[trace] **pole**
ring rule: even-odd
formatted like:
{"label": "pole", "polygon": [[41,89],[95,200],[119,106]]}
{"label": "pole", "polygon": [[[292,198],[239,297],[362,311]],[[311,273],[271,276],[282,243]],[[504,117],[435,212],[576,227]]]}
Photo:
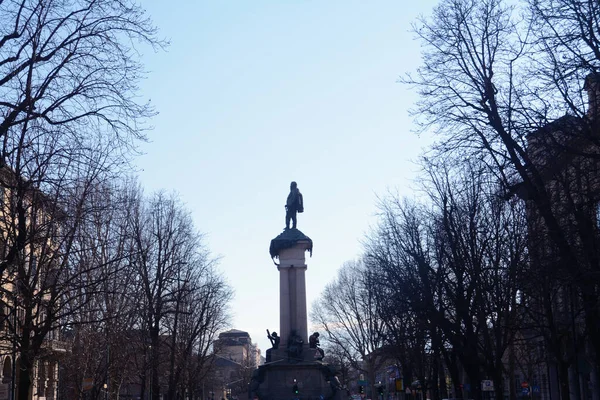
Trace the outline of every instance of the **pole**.
{"label": "pole", "polygon": [[110,343],[108,343],[107,346],[107,354],[106,359],[107,365],[106,369],[105,396],[105,400],[108,400],[109,380],[110,380],[109,373],[110,375],[110,367],[109,369],[110,363]]}
{"label": "pole", "polygon": [[15,397],[16,381],[16,343],[18,331],[17,326],[17,314],[16,299],[13,295],[13,329],[12,352],[12,360],[11,383],[11,397],[10,395],[11,400],[15,400],[16,396]]}

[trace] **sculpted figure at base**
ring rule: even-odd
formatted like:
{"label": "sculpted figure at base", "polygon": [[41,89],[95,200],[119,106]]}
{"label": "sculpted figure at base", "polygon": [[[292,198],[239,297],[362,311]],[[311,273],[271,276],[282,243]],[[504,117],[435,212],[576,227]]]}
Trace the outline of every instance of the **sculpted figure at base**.
{"label": "sculpted figure at base", "polygon": [[274,332],[271,334],[267,328],[267,336],[271,343],[273,349],[278,349],[279,347],[280,342],[280,338],[277,333],[278,332]]}
{"label": "sculpted figure at base", "polygon": [[255,370],[252,374],[251,380],[248,388],[249,390],[248,398],[250,399],[257,398],[261,398],[260,391],[260,385],[264,382],[265,378],[265,370],[260,368]]}
{"label": "sculpted figure at base", "polygon": [[296,182],[292,181],[290,185],[290,192],[287,198],[285,207],[286,211],[286,229],[290,229],[290,219],[292,222],[292,229],[296,229],[297,225],[297,213],[301,213],[304,211],[303,202],[303,197],[298,188]]}
{"label": "sculpted figure at base", "polygon": [[319,336],[320,336],[318,332],[314,332],[309,338],[309,348],[314,349],[315,349],[320,353],[320,357],[316,358],[321,361],[324,357],[324,351],[319,346],[320,342],[319,340]]}
{"label": "sculpted figure at base", "polygon": [[277,332],[270,333],[268,329],[267,330],[267,336],[271,343],[272,347],[271,349],[267,349],[266,352],[266,361],[267,363],[271,361],[272,359],[272,351],[273,349],[277,349],[279,348],[280,338],[277,333]]}
{"label": "sculpted figure at base", "polygon": [[296,362],[302,360],[302,354],[304,341],[300,336],[296,334],[296,331],[292,331],[288,340],[288,344],[287,348],[288,352],[288,358],[290,362]]}

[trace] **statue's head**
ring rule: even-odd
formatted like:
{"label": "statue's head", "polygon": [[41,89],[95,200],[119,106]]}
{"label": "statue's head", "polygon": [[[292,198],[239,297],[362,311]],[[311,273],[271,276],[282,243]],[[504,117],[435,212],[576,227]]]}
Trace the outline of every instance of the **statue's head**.
{"label": "statue's head", "polygon": [[290,185],[290,189],[292,190],[296,188],[297,188],[297,183],[294,181],[292,181]]}
{"label": "statue's head", "polygon": [[273,332],[272,335],[273,337],[277,337],[277,335],[278,337],[277,332]]}
{"label": "statue's head", "polygon": [[313,334],[315,337],[319,337],[320,336],[318,332],[314,332]]}

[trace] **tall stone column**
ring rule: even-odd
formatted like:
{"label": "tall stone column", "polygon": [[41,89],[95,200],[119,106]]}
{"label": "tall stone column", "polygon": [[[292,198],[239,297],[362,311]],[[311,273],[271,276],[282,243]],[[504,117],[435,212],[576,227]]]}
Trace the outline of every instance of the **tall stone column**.
{"label": "tall stone column", "polygon": [[279,335],[281,339],[281,346],[286,348],[292,332],[301,337],[304,343],[308,343],[307,320],[306,287],[305,275],[307,269],[305,253],[308,251],[312,254],[313,241],[297,229],[287,229],[271,241],[270,253],[278,269],[280,276],[280,326]]}
{"label": "tall stone column", "polygon": [[307,320],[306,289],[305,273],[307,269],[305,258],[305,252],[312,247],[312,243],[308,240],[300,240],[295,243],[293,247],[282,249],[279,253],[279,263],[278,268],[280,275],[280,336],[285,342],[293,331],[303,339],[304,343],[308,343]]}
{"label": "tall stone column", "polygon": [[[334,368],[323,362],[314,349],[309,348],[307,325],[306,283],[305,278],[307,268],[305,255],[308,250],[312,256],[313,241],[297,229],[286,229],[271,241],[269,252],[278,270],[280,279],[280,328],[278,333],[281,338],[280,347],[267,350],[268,362],[261,366],[254,372],[249,387],[250,397],[265,400],[278,400],[292,398],[303,400],[325,398],[333,400],[348,400],[346,394],[336,378]],[[303,346],[297,341],[288,342],[293,331],[304,341]]]}

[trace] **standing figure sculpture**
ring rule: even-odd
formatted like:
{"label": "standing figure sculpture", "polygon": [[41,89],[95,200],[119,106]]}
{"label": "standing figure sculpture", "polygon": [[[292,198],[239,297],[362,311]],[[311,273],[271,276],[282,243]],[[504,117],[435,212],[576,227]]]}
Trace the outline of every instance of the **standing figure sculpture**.
{"label": "standing figure sculpture", "polygon": [[299,190],[296,182],[292,181],[290,185],[290,192],[287,199],[285,207],[286,211],[286,229],[290,229],[290,219],[292,222],[292,229],[296,229],[297,225],[297,213],[302,213],[304,210],[303,203],[303,199],[302,195]]}

